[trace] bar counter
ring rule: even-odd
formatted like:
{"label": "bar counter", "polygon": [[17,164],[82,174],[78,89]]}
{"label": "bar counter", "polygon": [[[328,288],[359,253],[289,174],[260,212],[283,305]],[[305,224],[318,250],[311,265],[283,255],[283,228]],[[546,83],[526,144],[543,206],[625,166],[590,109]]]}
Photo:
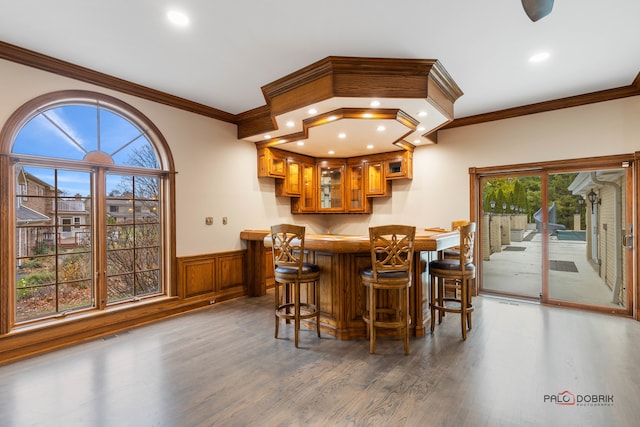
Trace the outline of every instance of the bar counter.
{"label": "bar counter", "polygon": [[[328,333],[339,339],[353,339],[366,337],[366,327],[362,317],[365,306],[365,290],[360,281],[360,271],[371,265],[368,235],[305,234],[305,249],[308,253],[308,261],[317,264],[321,268],[320,285],[321,327],[323,333]],[[439,251],[458,245],[459,237],[457,232],[430,231],[417,231],[414,246],[414,266],[413,281],[410,293],[410,313],[412,320],[412,333],[416,336],[424,336],[426,323],[429,319],[428,294],[428,281],[423,279],[424,263],[436,256]],[[266,230],[245,230],[240,233],[240,237],[247,242],[247,255],[245,276],[249,296],[260,296],[266,294],[266,285],[267,269],[271,267],[268,254],[270,245],[270,232]]]}

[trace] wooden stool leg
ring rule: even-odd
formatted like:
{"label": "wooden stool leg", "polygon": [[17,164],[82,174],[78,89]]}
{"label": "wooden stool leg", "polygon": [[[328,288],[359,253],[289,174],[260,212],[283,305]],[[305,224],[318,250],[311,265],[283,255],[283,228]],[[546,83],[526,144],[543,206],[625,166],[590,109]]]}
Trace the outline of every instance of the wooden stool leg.
{"label": "wooden stool leg", "polygon": [[466,340],[467,334],[467,322],[468,318],[467,305],[467,286],[468,282],[466,280],[462,280],[460,288],[461,288],[461,296],[460,300],[461,310],[461,320],[462,336],[463,340]]}
{"label": "wooden stool leg", "polygon": [[404,345],[405,355],[409,355],[410,351],[409,346],[409,328],[410,324],[409,307],[409,287],[407,287],[400,292],[404,293],[403,298],[404,301],[402,314],[404,315],[404,327],[403,331],[404,335]]}
{"label": "wooden stool leg", "polygon": [[430,303],[431,325],[431,332],[434,332],[435,324],[435,312],[436,310],[434,304],[436,300],[436,296],[435,294],[436,290],[436,286],[435,284],[436,278],[432,275],[430,278],[431,281],[430,286]]}
{"label": "wooden stool leg", "polygon": [[[280,304],[280,298],[279,291],[280,283],[276,282],[275,283],[275,310],[277,311]],[[279,318],[276,312],[275,319],[275,336],[276,340],[278,338],[279,324]]]}
{"label": "wooden stool leg", "polygon": [[[443,307],[444,301],[444,294],[445,290],[444,282],[445,284],[445,279],[438,277],[437,280],[438,292],[437,290],[438,305],[439,307]],[[444,311],[442,310],[438,310],[438,323],[440,324],[442,323],[442,319],[444,315]]]}
{"label": "wooden stool leg", "polygon": [[316,320],[316,322],[317,334],[319,338],[321,337],[320,332],[320,295],[318,282],[317,281],[313,283],[314,296],[314,300],[317,313]]}
{"label": "wooden stool leg", "polygon": [[294,319],[295,341],[295,347],[298,348],[298,342],[300,322],[300,283],[296,282],[293,287],[294,299]]}
{"label": "wooden stool leg", "polygon": [[370,318],[369,327],[370,353],[375,353],[376,332],[376,328],[375,324],[377,315],[376,312],[376,292],[372,283],[370,286],[369,294],[370,312],[369,310]]}
{"label": "wooden stool leg", "polygon": [[[472,307],[472,303],[473,287],[474,280],[472,278],[469,283],[469,288],[467,293],[468,307]],[[468,329],[471,330],[472,328],[472,313],[468,311],[467,317],[468,315],[467,321],[468,325]]]}

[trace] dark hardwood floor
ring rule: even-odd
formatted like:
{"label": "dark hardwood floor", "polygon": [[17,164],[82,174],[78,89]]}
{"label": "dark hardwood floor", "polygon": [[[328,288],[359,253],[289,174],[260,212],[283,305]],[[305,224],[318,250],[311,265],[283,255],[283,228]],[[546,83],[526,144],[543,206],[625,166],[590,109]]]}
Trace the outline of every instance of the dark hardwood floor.
{"label": "dark hardwood floor", "polygon": [[[341,341],[306,330],[301,331],[299,349],[294,348],[292,325],[281,326],[281,338],[275,340],[271,293],[263,297],[238,299],[119,334],[0,367],[0,426],[17,426],[381,426],[640,426],[640,323],[629,319],[476,296],[473,326],[465,343],[461,340],[459,317],[449,314],[433,335],[411,339],[411,354],[405,357],[401,341],[380,336],[376,355],[369,354],[367,340]],[[562,405],[544,400],[567,390],[582,404]]]}

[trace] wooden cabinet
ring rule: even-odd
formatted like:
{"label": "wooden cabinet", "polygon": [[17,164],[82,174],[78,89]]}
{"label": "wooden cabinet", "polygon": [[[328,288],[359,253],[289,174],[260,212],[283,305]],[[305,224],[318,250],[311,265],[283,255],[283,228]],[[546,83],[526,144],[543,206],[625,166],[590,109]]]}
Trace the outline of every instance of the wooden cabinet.
{"label": "wooden cabinet", "polygon": [[381,197],[391,195],[391,184],[386,180],[385,171],[385,164],[384,160],[373,160],[365,162],[366,168],[366,181],[365,179],[366,188],[365,195],[368,197]]}
{"label": "wooden cabinet", "polygon": [[345,180],[345,166],[344,162],[323,161],[317,165],[317,179],[319,192],[318,195],[319,196],[317,210],[321,212],[340,212],[345,210],[344,184]]}
{"label": "wooden cabinet", "polygon": [[412,156],[413,152],[408,151],[393,153],[390,157],[385,160],[385,175],[387,180],[396,179],[412,179],[412,167],[413,161]]}
{"label": "wooden cabinet", "polygon": [[347,187],[346,210],[353,213],[367,213],[371,212],[371,204],[365,194],[365,164],[361,162],[361,163],[349,165],[347,167]]}
{"label": "wooden cabinet", "polygon": [[288,157],[285,161],[285,178],[276,180],[276,196],[301,196],[302,180],[302,165],[300,161]]}
{"label": "wooden cabinet", "polygon": [[267,148],[262,148],[258,150],[258,177],[264,177],[285,178],[286,172],[285,174],[286,159],[284,151]]}
{"label": "wooden cabinet", "polygon": [[301,187],[301,192],[300,197],[292,198],[291,202],[292,204],[292,213],[312,213],[316,212],[316,205],[317,193],[315,176],[316,170],[315,163],[302,162],[300,163]]}
{"label": "wooden cabinet", "polygon": [[276,196],[291,197],[291,213],[370,213],[372,209],[371,198],[391,196],[391,179],[412,178],[412,152],[402,151],[344,159],[318,159],[274,148],[264,147],[258,149],[258,177],[271,177],[276,179]]}

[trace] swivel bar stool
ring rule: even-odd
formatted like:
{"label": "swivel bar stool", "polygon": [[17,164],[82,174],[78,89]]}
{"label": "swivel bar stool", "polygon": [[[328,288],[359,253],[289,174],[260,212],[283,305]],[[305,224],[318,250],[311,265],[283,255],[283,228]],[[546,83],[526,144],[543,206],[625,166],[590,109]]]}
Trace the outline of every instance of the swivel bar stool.
{"label": "swivel bar stool", "polygon": [[370,352],[375,354],[377,328],[395,329],[400,332],[404,342],[405,355],[409,355],[409,337],[411,320],[410,316],[409,289],[411,285],[413,264],[413,249],[415,234],[415,226],[387,225],[369,228],[371,260],[372,266],[363,270],[361,274],[361,280],[366,288],[367,298],[367,308],[363,315],[363,319],[367,325],[367,333],[370,343]]}
{"label": "swivel bar stool", "polygon": [[[275,287],[275,338],[278,338],[280,319],[284,319],[288,323],[293,319],[295,331],[295,347],[298,347],[300,323],[304,319],[315,318],[317,334],[320,338],[320,300],[318,284],[321,269],[315,264],[304,262],[304,251],[305,227],[287,224],[271,226],[272,251],[273,255]],[[304,289],[305,299],[301,303],[301,295]],[[303,290],[302,285],[306,285]]]}
{"label": "swivel bar stool", "polygon": [[[474,241],[476,224],[472,222],[460,228],[460,253],[458,259],[440,259],[429,262],[429,273],[431,277],[430,298],[431,324],[432,333],[435,327],[435,317],[437,312],[439,324],[441,323],[443,313],[448,312],[461,314],[462,339],[466,341],[467,329],[472,329],[472,284],[476,274],[476,270],[473,261]],[[453,296],[445,293],[445,281],[447,285],[454,282],[460,293],[454,292]]]}

